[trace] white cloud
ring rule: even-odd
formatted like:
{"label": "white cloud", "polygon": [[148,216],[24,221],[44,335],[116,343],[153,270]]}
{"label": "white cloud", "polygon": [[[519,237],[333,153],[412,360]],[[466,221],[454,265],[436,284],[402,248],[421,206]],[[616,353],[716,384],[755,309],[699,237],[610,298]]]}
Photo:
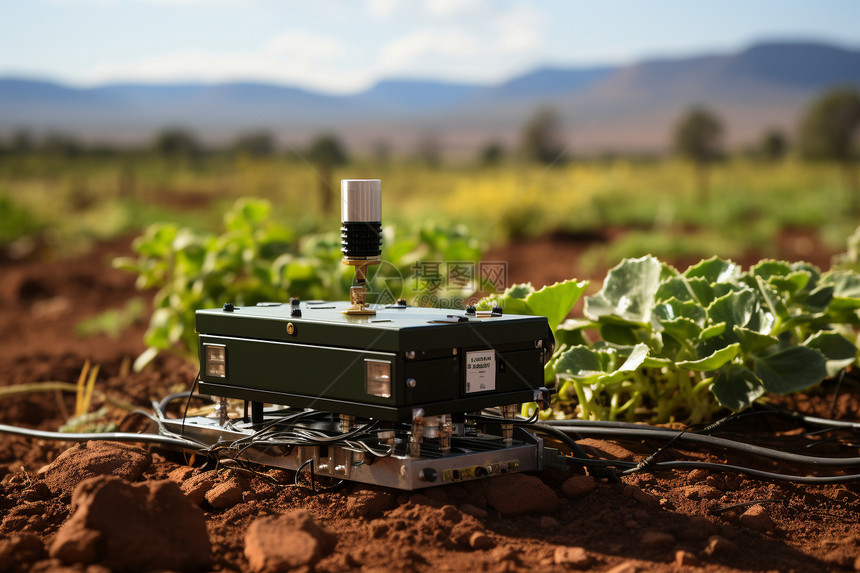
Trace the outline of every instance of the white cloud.
{"label": "white cloud", "polygon": [[402,3],[398,0],[368,0],[376,15],[393,14],[391,21],[369,24],[364,28],[360,19],[342,30],[312,32],[306,27],[296,28],[260,41],[257,49],[231,52],[229,46],[218,49],[190,49],[167,52],[133,61],[91,68],[84,79],[86,83],[101,83],[109,81],[201,81],[218,82],[238,79],[272,81],[339,93],[356,91],[386,77],[413,77],[442,78],[454,81],[487,82],[499,81],[544,59],[547,18],[539,8],[524,2],[488,4],[483,0],[431,0],[422,4]]}
{"label": "white cloud", "polygon": [[467,17],[475,17],[490,14],[494,8],[489,5],[483,0],[427,0],[424,7],[427,14],[434,17],[451,19]]}
{"label": "white cloud", "polygon": [[494,23],[498,30],[500,40],[499,45],[505,52],[533,50],[540,47],[541,30],[545,23],[545,15],[531,4],[521,4],[513,7],[509,10],[499,13],[494,19]]}
{"label": "white cloud", "polygon": [[542,41],[546,20],[545,15],[531,4],[517,3],[504,8],[484,4],[483,0],[468,0],[457,2],[446,0],[432,0],[423,7],[438,17],[419,25],[384,44],[378,60],[378,74],[383,75],[429,75],[469,81],[497,81],[509,75],[512,69],[535,63],[541,59]]}
{"label": "white cloud", "polygon": [[227,54],[195,50],[189,50],[141,59],[127,65],[95,68],[87,76],[90,83],[121,80],[150,82],[167,81],[203,81],[216,82],[246,79],[272,80],[336,92],[348,92],[362,87],[366,80],[359,72],[338,69],[337,59],[344,54],[344,47],[333,38],[312,34],[302,31],[290,31],[268,39],[258,52]]}
{"label": "white cloud", "polygon": [[367,0],[367,8],[371,15],[378,18],[389,18],[392,16],[403,7],[403,3],[399,0]]}
{"label": "white cloud", "polygon": [[479,44],[476,38],[458,29],[449,29],[432,28],[418,30],[398,38],[384,45],[379,64],[381,71],[400,72],[406,70],[422,61],[465,57],[479,48]]}

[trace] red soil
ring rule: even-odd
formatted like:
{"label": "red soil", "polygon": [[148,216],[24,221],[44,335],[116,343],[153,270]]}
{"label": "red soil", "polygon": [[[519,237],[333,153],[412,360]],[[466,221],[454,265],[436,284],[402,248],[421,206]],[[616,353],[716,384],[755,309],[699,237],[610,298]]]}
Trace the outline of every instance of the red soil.
{"label": "red soil", "polygon": [[[234,469],[184,466],[181,458],[142,448],[92,443],[86,447],[59,443],[0,435],[0,571],[95,571],[161,568],[242,571],[253,570],[508,571],[585,569],[623,571],[703,570],[708,571],[811,571],[860,569],[860,485],[801,486],[702,471],[643,474],[614,483],[591,478],[576,469],[432,488],[413,494],[349,484],[339,491],[315,495],[292,484],[289,472],[261,468],[258,474]],[[188,387],[194,375],[191,367],[172,357],[161,358],[144,373],[124,373],[123,363],[142,351],[143,324],[134,325],[119,338],[75,336],[75,324],[108,308],[120,308],[134,293],[133,278],[108,266],[109,257],[128,252],[128,241],[118,241],[77,260],[0,262],[0,386],[49,380],[75,381],[86,359],[102,366],[97,387],[110,396],[148,409],[151,400]],[[55,430],[75,407],[73,397],[42,393],[1,398],[0,423]],[[490,260],[508,259],[512,280],[531,279],[535,284],[574,276],[574,268],[540,272],[560,246],[544,240],[491,253]],[[726,429],[736,435],[756,436],[763,444],[790,449],[805,441],[802,433],[790,426],[751,417]],[[661,443],[587,441],[583,445],[611,455],[636,459],[653,452]],[[793,399],[789,406],[829,417],[835,386],[826,384],[818,393]],[[857,420],[860,392],[854,383],[842,384],[833,416]],[[750,464],[756,461],[726,452],[706,452],[679,446],[666,456]],[[857,449],[821,440],[814,451],[826,455],[857,455]],[[178,550],[169,528],[178,522],[191,541]],[[205,526],[210,548],[192,531]],[[767,469],[801,472],[805,469],[760,465]],[[534,266],[521,269],[519,261],[532,261]],[[134,543],[121,536],[135,531]]]}

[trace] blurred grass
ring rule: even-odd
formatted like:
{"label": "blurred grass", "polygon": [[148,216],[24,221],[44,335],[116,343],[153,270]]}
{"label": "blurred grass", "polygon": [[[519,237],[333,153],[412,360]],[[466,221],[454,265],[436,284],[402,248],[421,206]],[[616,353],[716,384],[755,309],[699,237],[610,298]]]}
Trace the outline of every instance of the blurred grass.
{"label": "blurred grass", "polygon": [[[518,163],[492,168],[432,168],[404,161],[377,164],[361,160],[333,171],[333,193],[337,193],[340,178],[382,178],[385,224],[408,228],[429,218],[465,224],[477,238],[496,243],[553,233],[612,238],[614,229],[628,229],[617,242],[595,246],[590,259],[612,263],[645,250],[659,257],[733,255],[751,250],[765,252],[782,228],[815,230],[827,245],[840,246],[858,223],[849,215],[849,200],[836,166],[789,159],[773,163],[737,158],[713,166],[708,198],[697,195],[692,166],[676,160],[623,160],[574,162],[550,169]],[[239,197],[261,197],[273,202],[274,216],[300,233],[338,229],[340,212],[321,213],[317,174],[297,158],[278,156],[258,158],[240,154],[213,154],[192,159],[173,160],[133,153],[68,158],[37,154],[0,157],[0,244],[39,233],[60,254],[82,252],[94,241],[135,233],[154,221],[171,221],[193,229],[212,230],[219,225],[223,212]]]}

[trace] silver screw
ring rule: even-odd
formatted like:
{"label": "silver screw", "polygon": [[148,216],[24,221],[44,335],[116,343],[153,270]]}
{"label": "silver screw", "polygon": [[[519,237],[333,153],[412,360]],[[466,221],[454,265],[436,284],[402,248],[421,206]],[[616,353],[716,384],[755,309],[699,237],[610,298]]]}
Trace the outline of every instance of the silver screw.
{"label": "silver screw", "polygon": [[414,350],[410,350],[405,352],[405,357],[410,360],[415,358],[416,356],[416,354]]}
{"label": "silver screw", "polygon": [[407,387],[411,388],[415,388],[417,385],[417,381],[413,378],[408,378],[406,382]]}

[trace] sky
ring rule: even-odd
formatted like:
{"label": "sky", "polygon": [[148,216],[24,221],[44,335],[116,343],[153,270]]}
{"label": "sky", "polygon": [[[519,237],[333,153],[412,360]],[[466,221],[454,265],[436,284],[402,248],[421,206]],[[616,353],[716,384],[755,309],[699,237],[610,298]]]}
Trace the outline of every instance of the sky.
{"label": "sky", "polygon": [[649,57],[676,57],[739,50],[761,40],[814,40],[860,49],[860,3],[855,0],[587,0],[522,1],[518,0],[360,0],[336,2],[325,0],[0,0],[0,75],[56,80],[81,87],[118,82],[188,82],[261,81],[287,84],[330,93],[357,93],[384,78],[415,78],[490,85],[542,66],[572,67],[630,63]]}

